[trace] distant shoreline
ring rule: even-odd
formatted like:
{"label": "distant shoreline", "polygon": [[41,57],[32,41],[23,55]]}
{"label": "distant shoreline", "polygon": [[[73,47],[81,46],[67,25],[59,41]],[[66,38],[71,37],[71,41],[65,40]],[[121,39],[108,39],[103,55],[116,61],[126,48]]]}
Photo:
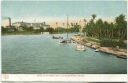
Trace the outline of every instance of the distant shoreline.
{"label": "distant shoreline", "polygon": [[[66,34],[67,32],[61,32],[59,33],[55,32],[51,33],[47,32],[42,32],[42,34],[41,33],[41,32],[36,33],[32,32],[15,32],[11,33],[1,33],[2,36],[6,35],[44,35],[45,33],[52,34]],[[75,32],[68,32],[70,34],[74,33],[75,34],[77,33]]]}
{"label": "distant shoreline", "polygon": [[[38,33],[28,32],[17,32],[15,33],[5,33],[1,34],[2,36],[7,35],[43,35],[45,33],[40,34],[42,33]],[[63,34],[61,33],[48,33],[51,34]]]}

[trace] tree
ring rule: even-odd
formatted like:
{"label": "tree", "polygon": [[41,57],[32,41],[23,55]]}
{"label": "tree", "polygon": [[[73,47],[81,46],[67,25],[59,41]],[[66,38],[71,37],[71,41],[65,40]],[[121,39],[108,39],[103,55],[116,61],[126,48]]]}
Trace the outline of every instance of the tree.
{"label": "tree", "polygon": [[93,21],[94,19],[95,21],[96,15],[97,14],[92,14]]}
{"label": "tree", "polygon": [[103,36],[103,32],[102,34],[104,25],[102,19],[98,19],[96,22],[95,26],[96,26],[94,34],[95,33],[96,33],[96,37],[100,38],[101,37]]}
{"label": "tree", "polygon": [[42,27],[40,27],[40,32],[44,32],[44,28]]}
{"label": "tree", "polygon": [[28,29],[28,31],[33,31],[33,27],[31,25]]}
{"label": "tree", "polygon": [[87,22],[86,19],[83,19],[85,23]]}
{"label": "tree", "polygon": [[115,25],[117,29],[118,27],[117,33],[118,31],[118,37],[123,38],[121,39],[126,39],[127,35],[127,22],[125,20],[125,15],[122,14],[118,16],[118,18],[117,16],[115,20],[116,24],[117,25]]}
{"label": "tree", "polygon": [[46,28],[46,30],[44,31],[51,33],[55,32],[54,31],[54,29],[50,27],[51,28]]}
{"label": "tree", "polygon": [[119,16],[115,18],[115,22],[108,23],[107,21],[102,21],[102,19],[98,19],[95,23],[94,20],[96,17],[96,15],[92,15],[93,18],[87,23],[86,28],[84,26],[84,30],[82,31],[86,31],[87,36],[92,37],[98,38],[101,42],[99,42],[103,45],[110,46],[121,46],[125,47],[126,46],[123,42],[123,40],[126,40],[127,38],[127,21],[125,19],[125,15],[122,14],[120,15]]}

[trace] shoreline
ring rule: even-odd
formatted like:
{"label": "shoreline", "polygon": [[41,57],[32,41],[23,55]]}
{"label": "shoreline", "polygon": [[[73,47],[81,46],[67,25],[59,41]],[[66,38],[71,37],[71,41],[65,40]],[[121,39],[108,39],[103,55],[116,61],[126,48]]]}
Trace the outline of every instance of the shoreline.
{"label": "shoreline", "polygon": [[93,49],[95,49],[101,52],[102,52],[106,53],[111,54],[119,58],[127,59],[127,49],[118,49],[110,47],[101,47],[99,43],[87,40],[87,38],[85,41],[85,38],[81,36],[73,36],[71,39],[77,43],[82,44],[80,45],[84,45]]}

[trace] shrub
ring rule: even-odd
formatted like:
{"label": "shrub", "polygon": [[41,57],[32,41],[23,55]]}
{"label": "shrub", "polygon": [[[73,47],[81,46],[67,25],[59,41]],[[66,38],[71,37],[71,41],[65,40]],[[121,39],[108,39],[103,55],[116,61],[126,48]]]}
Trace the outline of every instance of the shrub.
{"label": "shrub", "polygon": [[101,46],[110,47],[114,47],[118,46],[122,48],[126,48],[128,46],[122,41],[124,40],[111,39],[106,38],[102,38],[101,40],[100,38],[100,44]]}

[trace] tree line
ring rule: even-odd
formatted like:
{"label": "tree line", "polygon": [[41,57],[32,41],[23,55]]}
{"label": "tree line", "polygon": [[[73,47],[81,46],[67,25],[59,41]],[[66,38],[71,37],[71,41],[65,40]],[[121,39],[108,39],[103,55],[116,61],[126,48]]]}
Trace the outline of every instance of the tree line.
{"label": "tree line", "polygon": [[[114,21],[115,22],[110,22],[104,21],[101,19],[96,19],[97,16],[94,14],[93,13],[91,20],[88,21],[90,22],[85,23],[85,25],[83,29],[82,30],[83,33],[87,32],[86,33],[86,34],[88,37],[92,37],[100,39],[103,38],[115,39],[119,39],[126,40],[127,38],[127,20],[126,22],[125,18],[126,20],[125,15],[122,14],[116,17]],[[79,32],[81,28],[81,27],[78,23],[74,24],[71,23],[71,26],[69,28],[65,27],[58,27],[54,29],[55,28],[50,27],[45,29],[42,27],[39,28],[41,29],[34,30],[33,27],[21,26],[20,27],[24,30],[22,31],[31,32],[38,33],[42,32],[57,33],[61,33],[70,32],[68,33]],[[10,32],[14,32],[19,30],[14,26],[11,27],[13,28],[6,28],[2,27],[2,33]],[[86,19],[83,20],[86,22]]]}
{"label": "tree line", "polygon": [[38,27],[41,29],[34,29],[34,27],[33,26],[27,27],[29,26],[21,26],[17,27],[13,26],[9,27],[2,27],[4,26],[1,27],[2,31],[2,34],[7,33],[11,33],[18,32],[16,33],[20,32],[18,33],[28,32],[29,33],[30,32],[35,33],[48,32],[52,34],[56,33],[57,34],[69,32],[70,33],[75,32],[79,32],[79,30],[81,26],[77,24],[75,24],[70,27],[69,28],[65,27],[58,27],[54,29],[53,27],[49,27],[45,29],[42,27]]}
{"label": "tree line", "polygon": [[86,32],[86,35],[90,37],[101,38],[107,38],[116,39],[114,38],[119,39],[127,39],[127,21],[125,19],[125,15],[122,14],[115,18],[114,22],[110,22],[104,21],[101,19],[97,19],[96,21],[96,15],[94,14],[93,13],[92,18],[85,26],[83,30],[83,32]]}
{"label": "tree line", "polygon": [[96,16],[94,13],[92,16],[92,19],[87,23],[83,29],[83,33],[86,32],[86,35],[89,37],[91,37],[99,39],[100,41],[101,46],[111,46],[115,47],[116,46],[124,47],[128,46],[122,41],[127,40],[127,22],[125,17],[126,16],[122,14],[116,17],[115,16],[114,22],[110,22],[104,21],[101,19],[97,19],[96,21]]}

